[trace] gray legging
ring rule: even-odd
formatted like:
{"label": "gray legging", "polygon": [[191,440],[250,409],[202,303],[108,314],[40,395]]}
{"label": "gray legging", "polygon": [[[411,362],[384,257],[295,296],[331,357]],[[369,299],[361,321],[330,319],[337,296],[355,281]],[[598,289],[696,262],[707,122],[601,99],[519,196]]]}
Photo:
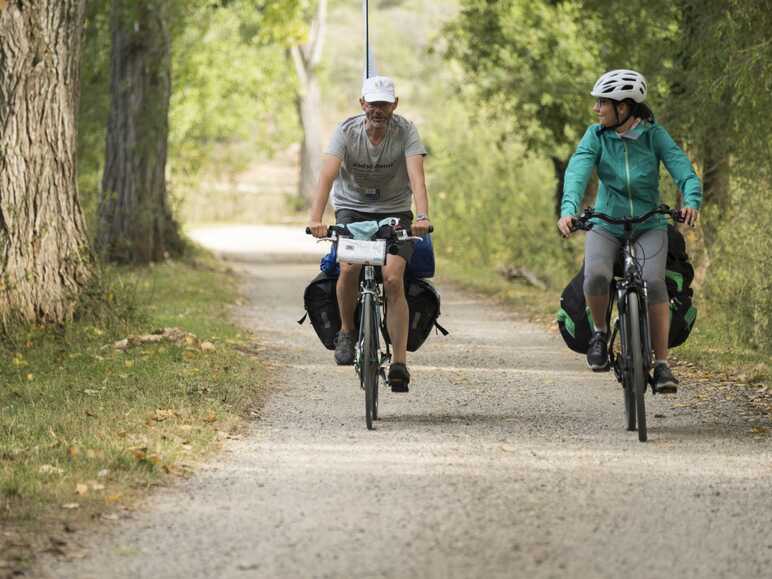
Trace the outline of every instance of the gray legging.
{"label": "gray legging", "polygon": [[[623,241],[604,231],[597,229],[593,229],[586,235],[585,248],[584,293],[590,296],[607,295],[613,272],[613,265]],[[665,280],[665,272],[668,242],[666,230],[647,230],[635,240],[635,250],[639,261],[642,265],[643,275],[647,285],[648,304],[665,303],[669,301]]]}

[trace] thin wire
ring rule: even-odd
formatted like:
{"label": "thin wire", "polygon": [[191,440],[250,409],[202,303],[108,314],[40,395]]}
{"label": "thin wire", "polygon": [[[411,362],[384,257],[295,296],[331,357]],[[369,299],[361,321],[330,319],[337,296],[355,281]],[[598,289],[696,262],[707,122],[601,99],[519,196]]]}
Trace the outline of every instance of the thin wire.
{"label": "thin wire", "polygon": [[[667,251],[668,243],[667,231],[664,240],[660,247],[652,256],[648,257],[643,246],[639,240],[646,232],[641,233],[633,243],[637,246],[635,260],[640,269],[641,276],[643,277],[643,272],[647,259],[653,259],[662,252],[663,248]],[[639,250],[642,257],[639,261],[638,256]]]}

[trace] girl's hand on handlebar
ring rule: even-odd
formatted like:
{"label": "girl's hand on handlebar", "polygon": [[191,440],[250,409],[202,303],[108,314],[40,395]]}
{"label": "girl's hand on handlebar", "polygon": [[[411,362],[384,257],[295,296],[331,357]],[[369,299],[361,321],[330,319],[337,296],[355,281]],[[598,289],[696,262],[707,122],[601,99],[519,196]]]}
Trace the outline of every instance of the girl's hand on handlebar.
{"label": "girl's hand on handlebar", "polygon": [[421,220],[415,221],[411,224],[410,229],[412,236],[421,236],[425,234],[430,232],[431,222],[427,219],[423,219]]}
{"label": "girl's hand on handlebar", "polygon": [[313,236],[317,238],[322,238],[327,236],[328,230],[327,226],[318,221],[313,221],[308,223],[308,228]]}
{"label": "girl's hand on handlebar", "polygon": [[573,224],[575,217],[571,216],[567,216],[559,219],[557,226],[561,234],[564,238],[568,238],[573,232]]}
{"label": "girl's hand on handlebar", "polygon": [[692,208],[682,208],[680,211],[680,215],[683,220],[683,222],[692,227],[696,224],[699,214],[699,210]]}

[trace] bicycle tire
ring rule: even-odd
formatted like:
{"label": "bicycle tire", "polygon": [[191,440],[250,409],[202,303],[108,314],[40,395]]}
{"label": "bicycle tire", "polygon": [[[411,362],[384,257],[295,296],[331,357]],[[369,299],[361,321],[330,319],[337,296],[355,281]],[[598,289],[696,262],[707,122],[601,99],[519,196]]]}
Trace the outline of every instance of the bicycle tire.
{"label": "bicycle tire", "polygon": [[374,429],[373,422],[377,418],[378,376],[378,361],[377,326],[374,322],[375,316],[373,296],[369,294],[364,294],[362,304],[363,327],[362,344],[362,375],[365,388],[365,409],[366,425],[369,431]]}
{"label": "bicycle tire", "polygon": [[624,366],[624,370],[621,374],[623,379],[622,381],[624,398],[625,425],[627,431],[636,431],[636,409],[632,373],[630,370],[630,356],[628,355],[629,347],[628,329],[629,323],[625,323],[625,316],[621,316],[619,320],[620,327],[619,331],[621,350],[620,358]]}
{"label": "bicycle tire", "polygon": [[639,442],[645,442],[647,438],[647,427],[644,394],[646,390],[646,382],[643,361],[643,345],[641,333],[641,325],[639,297],[635,292],[627,295],[627,312],[629,324],[629,333],[630,359],[632,363],[631,372],[637,424]]}

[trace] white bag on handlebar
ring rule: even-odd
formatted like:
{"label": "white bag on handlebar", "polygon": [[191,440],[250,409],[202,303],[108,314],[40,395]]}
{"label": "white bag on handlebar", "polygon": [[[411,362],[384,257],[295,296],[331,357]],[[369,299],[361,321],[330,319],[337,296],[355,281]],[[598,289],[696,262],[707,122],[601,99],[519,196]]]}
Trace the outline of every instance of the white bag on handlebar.
{"label": "white bag on handlebar", "polygon": [[337,261],[351,263],[379,266],[385,265],[386,247],[386,241],[382,239],[373,241],[342,238],[338,240],[337,257]]}

